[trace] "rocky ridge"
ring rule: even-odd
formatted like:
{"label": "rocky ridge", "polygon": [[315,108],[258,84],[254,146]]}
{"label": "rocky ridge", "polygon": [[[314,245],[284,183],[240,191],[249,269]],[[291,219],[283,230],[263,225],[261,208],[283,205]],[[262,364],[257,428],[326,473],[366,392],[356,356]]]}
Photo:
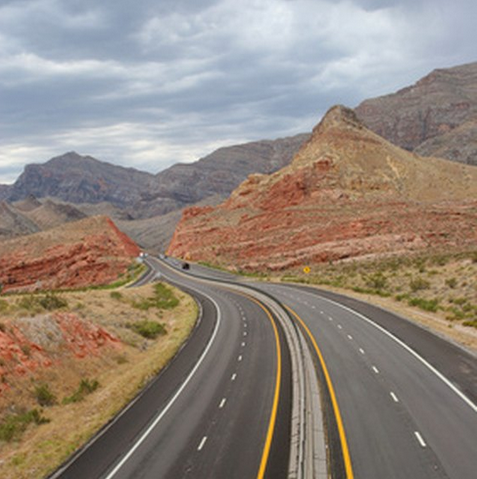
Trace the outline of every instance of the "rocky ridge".
{"label": "rocky ridge", "polygon": [[112,221],[106,217],[92,217],[51,229],[47,231],[6,241],[0,242],[0,281],[4,291],[29,291],[37,289],[51,289],[90,286],[108,283],[117,279],[120,274],[124,274],[134,258],[139,254],[139,247],[123,233],[119,231]]}
{"label": "rocky ridge", "polygon": [[459,162],[477,165],[477,145],[474,139],[477,128],[477,62],[448,69],[437,69],[411,86],[392,94],[364,101],[355,109],[359,118],[373,131],[397,145],[425,156],[436,156]]}
{"label": "rocky ridge", "polygon": [[233,192],[229,200],[217,207],[186,209],[169,248],[169,254],[194,260],[202,260],[242,269],[285,269],[306,264],[361,256],[400,252],[437,246],[474,244],[477,239],[477,169],[445,160],[419,157],[391,144],[365,127],[352,110],[340,106],[331,108],[289,165],[273,175],[252,175]]}

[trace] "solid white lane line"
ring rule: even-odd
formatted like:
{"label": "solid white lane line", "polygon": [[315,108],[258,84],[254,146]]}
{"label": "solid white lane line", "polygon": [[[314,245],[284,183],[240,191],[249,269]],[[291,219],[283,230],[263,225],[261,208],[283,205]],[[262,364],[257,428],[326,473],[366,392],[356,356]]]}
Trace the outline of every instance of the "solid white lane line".
{"label": "solid white lane line", "polygon": [[219,406],[219,407],[221,410],[224,406],[226,402],[226,398],[223,398],[221,401],[221,402]]}
{"label": "solid white lane line", "polygon": [[197,362],[185,380],[162,411],[145,431],[133,446],[123,458],[109,474],[105,479],[112,479],[116,474],[140,446],[171,408],[177,399],[192,379],[204,360],[208,353],[217,335],[217,333],[221,323],[221,311],[218,305],[214,299],[202,292],[213,304],[217,311],[217,321],[212,335],[205,349]]}
{"label": "solid white lane line", "polygon": [[365,353],[365,351],[361,348],[359,348],[359,352],[364,355]]}
{"label": "solid white lane line", "polygon": [[383,333],[406,350],[433,373],[442,381],[457,395],[475,412],[477,412],[477,406],[448,379],[418,353],[413,349],[393,334],[381,326],[362,314],[335,301],[320,296],[320,299],[327,302],[335,305],[347,311],[360,318]]}
{"label": "solid white lane line", "polygon": [[239,355],[238,357],[238,361],[242,361],[242,355]]}
{"label": "solid white lane line", "polygon": [[414,433],[417,439],[421,446],[421,447],[425,448],[427,446],[425,442],[422,437],[418,431],[415,431]]}
{"label": "solid white lane line", "polygon": [[399,401],[399,400],[395,393],[394,392],[390,392],[390,394],[392,398],[394,401],[394,402],[398,403]]}
{"label": "solid white lane line", "polygon": [[237,375],[235,372],[231,377],[231,381],[235,381],[235,380],[237,376]]}
{"label": "solid white lane line", "polygon": [[372,366],[373,371],[377,374],[379,374],[379,371],[377,367],[376,366]]}
{"label": "solid white lane line", "polygon": [[351,335],[347,335],[347,336],[349,340],[353,340],[353,337]]}
{"label": "solid white lane line", "polygon": [[197,449],[199,451],[201,451],[205,444],[207,440],[207,436],[204,436],[201,441]]}

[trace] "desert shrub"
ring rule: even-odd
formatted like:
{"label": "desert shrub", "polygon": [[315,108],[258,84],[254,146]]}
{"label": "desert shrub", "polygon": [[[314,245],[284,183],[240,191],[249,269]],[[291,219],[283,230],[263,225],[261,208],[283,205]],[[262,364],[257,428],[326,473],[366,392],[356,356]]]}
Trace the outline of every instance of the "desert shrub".
{"label": "desert shrub", "polygon": [[119,291],[112,291],[110,294],[110,296],[112,299],[121,300],[123,296]]}
{"label": "desert shrub", "polygon": [[37,408],[23,413],[7,416],[0,425],[0,441],[9,442],[17,438],[25,431],[29,424],[33,423],[37,425],[48,423],[49,419],[45,418]]}
{"label": "desert shrub", "polygon": [[454,277],[450,278],[445,280],[446,287],[447,286],[452,289],[456,288],[457,284],[457,279]]}
{"label": "desert shrub", "polygon": [[420,277],[416,277],[411,280],[409,285],[412,292],[415,292],[421,290],[428,289],[430,286],[430,282]]}
{"label": "desert shrub", "polygon": [[64,308],[68,306],[67,301],[63,298],[53,293],[48,293],[45,295],[38,296],[36,295],[28,295],[23,297],[17,302],[17,306],[21,309],[25,310],[30,313],[39,313],[43,311],[51,311]]}
{"label": "desert shrub", "polygon": [[40,406],[46,407],[56,404],[56,397],[51,391],[47,384],[43,384],[36,386],[34,393],[36,400]]}
{"label": "desert shrub", "polygon": [[175,296],[173,291],[168,287],[162,283],[158,283],[154,285],[154,292],[153,296],[145,299],[142,299],[138,301],[134,301],[131,303],[134,308],[144,311],[151,309],[149,308],[166,309],[172,309],[176,307],[179,303],[179,299]]}
{"label": "desert shrub", "polygon": [[0,299],[0,312],[4,312],[8,310],[9,306],[8,302],[2,299]]}
{"label": "desert shrub", "polygon": [[98,389],[100,385],[98,381],[96,380],[82,379],[78,388],[71,396],[64,398],[63,404],[67,404],[74,403],[81,401],[89,394],[90,394]]}
{"label": "desert shrub", "polygon": [[372,275],[371,275],[366,278],[366,284],[371,288],[378,290],[384,289],[387,285],[387,278],[381,273],[376,273]]}
{"label": "desert shrub", "polygon": [[164,325],[160,323],[155,321],[144,320],[140,321],[130,324],[129,326],[132,330],[144,337],[148,339],[154,339],[161,335],[165,335],[167,333]]}
{"label": "desert shrub", "polygon": [[477,320],[470,320],[462,323],[465,327],[466,326],[477,328]]}
{"label": "desert shrub", "polygon": [[436,299],[430,299],[430,300],[422,298],[410,298],[407,303],[411,306],[417,307],[425,311],[434,312],[438,310],[439,301]]}

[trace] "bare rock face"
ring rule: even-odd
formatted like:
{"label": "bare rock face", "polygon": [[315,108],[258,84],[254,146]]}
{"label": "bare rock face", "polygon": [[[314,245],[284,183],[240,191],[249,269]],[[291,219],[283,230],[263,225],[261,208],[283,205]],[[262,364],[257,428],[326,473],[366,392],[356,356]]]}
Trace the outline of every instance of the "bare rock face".
{"label": "bare rock face", "polygon": [[[477,118],[477,62],[453,68],[436,70],[416,83],[393,94],[367,100],[360,104],[355,110],[359,118],[372,130],[393,143],[406,149],[428,156],[438,156],[454,161],[477,165],[477,148],[474,141],[456,148],[460,141],[468,138],[469,131],[474,129]],[[466,132],[460,130],[461,126]]]}
{"label": "bare rock face", "polygon": [[20,291],[25,290],[66,288],[105,284],[113,281],[126,271],[131,262],[139,253],[137,245],[118,229],[108,217],[92,217],[35,234],[6,241],[0,243],[0,278],[4,291],[13,290]]}
{"label": "bare rock face", "polygon": [[393,145],[366,128],[351,110],[340,106],[332,108],[313,132],[312,136],[299,151],[290,165],[271,175],[252,175],[233,192],[229,200],[215,208],[192,208],[185,211],[172,240],[168,253],[175,256],[221,264],[232,268],[280,270],[311,263],[368,255],[405,252],[434,246],[471,245],[477,241],[477,169],[444,160],[420,157]]}

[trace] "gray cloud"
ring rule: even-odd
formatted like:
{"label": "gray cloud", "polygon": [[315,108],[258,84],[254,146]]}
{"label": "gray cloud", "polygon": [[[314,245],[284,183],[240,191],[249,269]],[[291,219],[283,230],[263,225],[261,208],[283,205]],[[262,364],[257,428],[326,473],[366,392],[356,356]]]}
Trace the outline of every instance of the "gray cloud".
{"label": "gray cloud", "polygon": [[71,149],[109,161],[142,168],[156,172],[177,161],[192,161],[217,147],[242,141],[276,137],[310,130],[327,108],[336,103],[355,105],[364,98],[387,93],[413,82],[434,68],[452,66],[474,60],[476,4],[473,0],[388,0],[244,0],[239,4],[232,0],[122,0],[100,2],[89,0],[17,0],[2,2],[0,8],[0,181],[12,181],[27,162],[42,161]]}

